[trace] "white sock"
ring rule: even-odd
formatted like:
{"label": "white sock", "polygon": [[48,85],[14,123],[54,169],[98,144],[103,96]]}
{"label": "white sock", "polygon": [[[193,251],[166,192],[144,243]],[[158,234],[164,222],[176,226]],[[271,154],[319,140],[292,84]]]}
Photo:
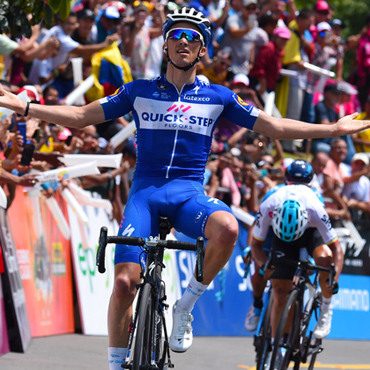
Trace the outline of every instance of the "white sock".
{"label": "white sock", "polygon": [[331,299],[333,298],[329,297],[331,298],[327,298],[323,296],[322,295],[321,311],[323,312],[327,312],[329,309],[331,303]]}
{"label": "white sock", "polygon": [[194,276],[194,275],[190,278],[189,284],[180,300],[178,301],[176,309],[183,311],[191,312],[194,307],[195,304],[198,299],[204,292],[207,288],[209,286],[198,282]]}
{"label": "white sock", "polygon": [[108,349],[109,370],[122,370],[122,366],[120,365],[124,364],[128,349],[127,348],[109,347],[108,348]]}

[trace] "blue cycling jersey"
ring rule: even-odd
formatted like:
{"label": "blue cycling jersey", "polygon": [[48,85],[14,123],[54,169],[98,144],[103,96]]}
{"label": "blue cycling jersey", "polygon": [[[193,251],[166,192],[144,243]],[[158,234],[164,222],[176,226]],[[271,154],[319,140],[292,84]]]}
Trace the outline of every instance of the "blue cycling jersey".
{"label": "blue cycling jersey", "polygon": [[121,87],[115,94],[100,100],[107,121],[124,115],[132,111],[137,129],[137,139],[138,155],[135,173],[135,179],[156,178],[170,179],[181,178],[202,182],[205,167],[211,147],[213,133],[218,122],[223,117],[241,126],[252,129],[260,111],[256,108],[246,103],[228,88],[217,85],[208,85],[197,78],[193,84],[184,85],[180,91],[163,76],[150,80],[136,80]]}

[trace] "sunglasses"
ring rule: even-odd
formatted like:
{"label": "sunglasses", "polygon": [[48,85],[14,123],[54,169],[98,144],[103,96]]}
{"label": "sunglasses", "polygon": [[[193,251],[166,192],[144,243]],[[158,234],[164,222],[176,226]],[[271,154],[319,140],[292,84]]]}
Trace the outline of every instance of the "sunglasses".
{"label": "sunglasses", "polygon": [[167,34],[167,39],[170,38],[176,40],[180,40],[183,38],[190,42],[202,42],[203,44],[203,36],[198,32],[194,30],[190,29],[174,28],[176,29],[171,29]]}

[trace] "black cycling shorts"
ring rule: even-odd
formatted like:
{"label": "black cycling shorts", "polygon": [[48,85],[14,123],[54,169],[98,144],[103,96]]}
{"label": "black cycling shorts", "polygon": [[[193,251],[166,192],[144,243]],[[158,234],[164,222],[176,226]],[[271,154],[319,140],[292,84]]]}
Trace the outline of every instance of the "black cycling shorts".
{"label": "black cycling shorts", "polygon": [[297,267],[291,264],[284,263],[283,259],[285,258],[299,262],[301,248],[306,248],[310,256],[313,256],[313,250],[324,243],[323,240],[317,228],[308,228],[300,238],[291,242],[286,242],[281,240],[274,234],[272,242],[272,246],[274,253],[273,265],[275,267],[271,276],[271,279],[284,279],[291,280],[294,276]]}

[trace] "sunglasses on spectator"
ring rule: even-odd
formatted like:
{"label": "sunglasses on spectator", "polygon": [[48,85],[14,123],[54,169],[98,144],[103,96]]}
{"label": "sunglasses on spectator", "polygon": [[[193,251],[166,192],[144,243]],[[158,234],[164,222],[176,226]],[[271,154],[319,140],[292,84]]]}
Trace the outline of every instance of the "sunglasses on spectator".
{"label": "sunglasses on spectator", "polygon": [[256,11],[257,9],[257,7],[255,6],[248,6],[245,8],[249,11]]}
{"label": "sunglasses on spectator", "polygon": [[176,29],[171,29],[167,34],[167,39],[171,38],[172,39],[176,40],[180,40],[184,38],[189,42],[203,42],[203,37],[200,33],[196,31],[191,29],[175,28]]}

